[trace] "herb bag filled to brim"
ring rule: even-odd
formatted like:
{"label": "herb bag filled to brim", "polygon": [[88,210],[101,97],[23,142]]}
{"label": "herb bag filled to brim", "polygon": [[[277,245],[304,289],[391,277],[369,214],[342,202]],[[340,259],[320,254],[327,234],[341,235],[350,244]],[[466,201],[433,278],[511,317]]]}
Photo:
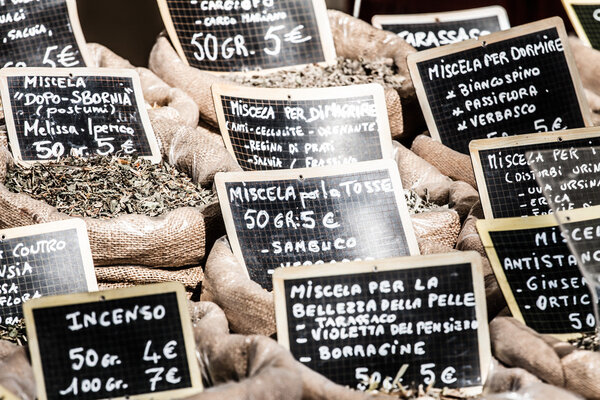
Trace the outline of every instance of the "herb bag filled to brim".
{"label": "herb bag filled to brim", "polygon": [[182,89],[194,99],[200,112],[201,120],[215,127],[219,126],[211,93],[211,86],[215,83],[233,82],[245,86],[253,86],[287,88],[345,86],[364,83],[379,83],[384,87],[391,132],[394,138],[408,140],[422,132],[424,122],[408,70],[406,59],[407,55],[417,50],[393,33],[377,29],[365,22],[338,11],[329,10],[328,15],[338,58],[337,64],[329,66],[310,65],[299,68],[282,69],[268,74],[225,74],[220,76],[188,66],[181,59],[166,37],[162,36],[158,38],[150,56],[149,65],[150,69],[171,86]]}
{"label": "herb bag filled to brim", "polygon": [[[189,97],[180,90],[171,88],[147,69],[138,68],[146,102],[153,108],[149,110],[150,121],[158,141],[163,161],[155,165],[135,157],[107,156],[88,159],[69,158],[58,161],[57,165],[37,166],[29,170],[14,165],[5,146],[0,151],[0,178],[4,184],[0,185],[0,227],[6,228],[60,220],[76,216],[83,217],[86,223],[95,266],[114,266],[115,269],[101,271],[110,287],[174,280],[182,281],[188,288],[202,279],[200,266],[212,239],[222,232],[219,207],[209,191],[215,172],[237,170],[237,164],[225,149],[219,136],[197,126],[197,109]],[[122,68],[134,68],[130,63],[99,45],[94,45],[90,48],[99,67]],[[136,271],[128,266],[170,268],[195,266],[195,270],[180,270],[158,275],[140,269]]]}

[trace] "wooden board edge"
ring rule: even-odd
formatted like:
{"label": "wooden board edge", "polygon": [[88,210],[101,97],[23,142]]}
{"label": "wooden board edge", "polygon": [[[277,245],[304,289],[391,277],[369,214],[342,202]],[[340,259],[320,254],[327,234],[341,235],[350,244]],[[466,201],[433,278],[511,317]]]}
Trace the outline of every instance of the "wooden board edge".
{"label": "wooden board edge", "polygon": [[138,112],[151,152],[151,156],[140,156],[140,158],[149,160],[156,165],[163,159],[154,130],[150,121],[138,72],[133,69],[105,68],[92,67],[70,68],[22,67],[24,68],[9,67],[0,70],[0,94],[4,111],[7,131],[11,152],[16,163],[23,167],[29,167],[38,163],[50,163],[56,161],[56,159],[29,161],[23,160],[14,120],[12,101],[7,81],[9,77],[22,76],[86,76],[99,77],[107,76],[131,79]]}
{"label": "wooden board edge", "polygon": [[574,9],[574,5],[597,4],[600,6],[600,2],[593,0],[588,2],[580,0],[562,0],[563,6],[570,20],[577,35],[583,42],[583,43],[589,47],[592,47],[591,42],[578,16]]}
{"label": "wooden board edge", "polygon": [[600,205],[593,206],[582,208],[570,210],[561,210],[554,214],[558,224],[560,225],[591,220],[596,220],[600,218]]}
{"label": "wooden board edge", "polygon": [[[484,214],[485,218],[493,219],[494,217],[489,194],[487,187],[487,181],[484,174],[482,162],[480,156],[480,149],[469,146],[470,156],[475,178],[480,201]],[[473,144],[473,141],[469,142]]]}
{"label": "wooden board edge", "polygon": [[162,20],[166,30],[169,38],[179,57],[184,64],[188,66],[190,65],[185,54],[184,50],[174,25],[169,9],[167,0],[155,0],[157,1]]}
{"label": "wooden board edge", "polygon": [[[504,271],[495,247],[491,238],[490,232],[498,231],[517,230],[557,227],[558,225],[553,215],[534,216],[524,218],[520,217],[504,218],[492,220],[478,220],[476,223],[477,230],[480,236],[492,269],[505,300],[513,317],[522,323],[527,326],[520,307],[515,297]],[[573,333],[563,334],[549,333],[547,334],[561,340],[568,340],[582,337],[582,333]]]}
{"label": "wooden board edge", "polygon": [[33,299],[23,304],[31,360],[37,389],[38,400],[47,400],[43,370],[33,310],[38,309],[84,303],[96,302],[102,300],[113,300],[147,295],[175,293],[176,295],[185,347],[191,386],[192,387],[154,393],[147,393],[111,398],[115,400],[123,400],[132,399],[147,400],[149,395],[154,399],[161,399],[165,400],[184,395],[191,395],[203,391],[198,362],[196,358],[195,342],[184,288],[182,284],[177,282],[167,282],[154,284],[137,286],[128,288],[114,289],[98,292],[52,296]]}
{"label": "wooden board edge", "polygon": [[337,61],[337,56],[328,14],[327,7],[325,0],[312,0],[313,11],[317,22],[317,30],[318,30],[324,59],[323,62],[327,65],[334,65]]}
{"label": "wooden board edge", "polygon": [[289,340],[287,306],[287,300],[285,294],[285,280],[351,275],[365,273],[429,268],[447,265],[470,264],[472,281],[476,303],[475,312],[478,323],[478,329],[477,334],[479,351],[480,371],[482,385],[477,385],[463,389],[467,394],[472,395],[480,394],[487,377],[492,358],[488,323],[483,270],[479,253],[470,250],[466,252],[399,257],[366,261],[345,262],[343,270],[334,264],[330,264],[277,268],[273,275],[274,298],[278,341],[285,348],[290,349]]}
{"label": "wooden board edge", "polygon": [[66,3],[69,16],[70,24],[76,42],[79,48],[79,50],[84,62],[84,65],[89,67],[94,66],[93,59],[89,51],[81,26],[76,3],[76,0],[67,0]]}
{"label": "wooden board edge", "polygon": [[433,23],[438,22],[442,23],[447,22],[457,22],[470,21],[490,17],[498,17],[499,25],[502,30],[510,29],[510,22],[505,8],[499,5],[488,6],[461,10],[432,13],[404,14],[377,14],[372,17],[371,24],[380,29],[385,29],[382,25],[404,24],[408,25],[413,24]]}

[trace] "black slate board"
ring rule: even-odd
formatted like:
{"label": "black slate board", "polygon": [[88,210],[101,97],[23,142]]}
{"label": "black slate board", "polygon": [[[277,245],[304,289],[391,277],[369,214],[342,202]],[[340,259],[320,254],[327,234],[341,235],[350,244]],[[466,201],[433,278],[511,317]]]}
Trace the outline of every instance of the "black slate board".
{"label": "black slate board", "polygon": [[30,299],[53,295],[93,291],[97,290],[96,278],[85,224],[82,220],[75,219],[10,229],[0,231],[0,325],[10,325],[18,323],[23,317],[22,305]]}
{"label": "black slate board", "polygon": [[[381,160],[336,167],[216,174],[215,182],[230,242],[234,253],[242,265],[247,268],[250,278],[269,291],[272,287],[271,274],[276,267],[382,258],[420,254],[406,205],[396,163],[390,160]],[[254,193],[261,197],[253,200]]]}
{"label": "black slate board", "polygon": [[182,59],[192,66],[204,70],[216,72],[229,72],[279,68],[320,62],[335,63],[335,51],[324,0],[244,0],[221,3],[226,7],[231,9],[208,9],[211,4],[216,5],[220,3],[184,0],[158,0],[162,16],[170,38]]}
{"label": "black slate board", "polygon": [[579,37],[590,46],[596,49],[600,49],[600,1],[580,0],[563,0],[563,4],[572,23]]}
{"label": "black slate board", "polygon": [[31,345],[32,359],[40,399],[87,399],[122,398],[135,395],[152,394],[152,399],[182,398],[202,389],[195,351],[195,347],[184,289],[180,284],[168,283],[85,294],[50,297],[33,300],[25,305],[27,330]]}
{"label": "black slate board", "polygon": [[538,332],[544,334],[552,334],[564,339],[576,337],[581,333],[593,331],[595,326],[591,294],[577,265],[576,257],[571,254],[553,215],[477,221],[477,227],[499,284],[513,316]]}
{"label": "black slate board", "polygon": [[[470,150],[485,218],[505,218],[521,216],[543,215],[548,213],[550,209],[544,192],[536,181],[536,172],[530,170],[530,165],[540,169],[542,173],[550,178],[543,186],[559,209],[571,209],[600,204],[600,194],[594,195],[591,190],[600,184],[596,179],[592,160],[583,160],[581,150],[590,146],[600,146],[600,130],[594,127],[574,130],[548,133],[543,135],[532,134],[492,139],[484,139],[471,142]],[[567,186],[558,178],[569,173],[574,170],[578,182]],[[590,166],[585,174],[581,169],[582,165]],[[579,184],[585,179],[588,184]]]}
{"label": "black slate board", "polygon": [[472,39],[476,39],[481,36],[510,28],[506,10],[499,6],[493,6],[467,10],[426,14],[390,15],[375,15],[372,19],[372,24],[381,29],[395,33],[419,51]]}
{"label": "black slate board", "polygon": [[132,154],[158,162],[162,158],[146,109],[137,72],[129,70],[93,69],[62,69],[8,68],[0,72],[2,98],[12,154],[18,162],[44,162],[74,153],[80,156],[105,155],[117,153]]}
{"label": "black slate board", "polygon": [[382,385],[391,385],[404,364],[408,367],[396,385],[431,384],[436,387],[468,388],[477,393],[485,379],[489,357],[489,343],[480,257],[472,252],[351,263],[342,268],[332,266],[322,267],[299,267],[277,270],[274,277],[278,336],[280,343],[289,348],[296,359],[337,383],[364,390],[370,377]]}
{"label": "black slate board", "polygon": [[75,0],[40,0],[31,2],[3,1],[0,5],[0,67],[84,67],[89,58],[84,38],[79,25]]}
{"label": "black slate board", "polygon": [[268,89],[254,88],[250,91],[239,86],[215,84],[212,89],[219,124],[226,146],[244,170],[269,170],[340,165],[392,157],[392,143],[383,88],[379,84],[359,85],[344,87],[308,89]]}
{"label": "black slate board", "polygon": [[429,50],[409,55],[409,68],[432,136],[454,150],[467,154],[470,140],[592,126],[578,73],[572,59],[563,23],[560,18],[556,17],[488,35],[478,41],[473,40]]}

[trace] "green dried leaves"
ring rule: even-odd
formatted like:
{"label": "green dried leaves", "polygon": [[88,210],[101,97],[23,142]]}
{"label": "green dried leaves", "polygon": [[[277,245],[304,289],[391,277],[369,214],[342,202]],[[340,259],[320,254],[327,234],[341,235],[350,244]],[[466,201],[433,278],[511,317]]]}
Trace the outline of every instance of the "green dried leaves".
{"label": "green dried leaves", "polygon": [[215,198],[214,193],[196,184],[186,175],[166,163],[152,164],[149,160],[123,156],[99,156],[86,159],[73,157],[68,157],[49,164],[37,164],[30,168],[12,167],[7,174],[5,185],[12,192],[25,193],[36,199],[41,200],[55,207],[60,211],[72,216],[100,218],[109,218],[123,214],[141,214],[151,216],[158,216],[168,211],[181,207],[198,207],[212,202]]}

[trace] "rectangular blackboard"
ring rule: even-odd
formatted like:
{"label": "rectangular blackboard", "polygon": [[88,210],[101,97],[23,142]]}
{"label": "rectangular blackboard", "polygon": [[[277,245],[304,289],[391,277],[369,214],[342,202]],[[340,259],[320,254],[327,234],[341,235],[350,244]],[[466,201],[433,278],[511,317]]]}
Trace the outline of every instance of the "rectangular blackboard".
{"label": "rectangular blackboard", "polygon": [[[594,169],[590,168],[583,173],[578,162],[580,148],[600,145],[600,128],[594,127],[547,133],[543,135],[534,134],[488,139],[475,140],[470,143],[470,152],[482,206],[486,218],[505,218],[521,216],[543,215],[548,213],[550,209],[545,194],[551,195],[554,203],[558,204],[560,209],[579,208],[600,203],[600,196],[593,196],[589,188],[596,180]],[[590,183],[564,186],[558,179],[552,179],[540,187],[536,180],[536,172],[530,170],[530,166],[534,165],[550,177],[568,173],[565,162],[572,159],[580,180],[587,176]]]}
{"label": "rectangular blackboard", "polygon": [[90,58],[79,22],[75,0],[59,0],[25,1],[6,0],[0,2],[0,67],[48,67],[52,68],[79,67],[84,67],[91,64]]}
{"label": "rectangular blackboard", "polygon": [[219,125],[226,146],[244,170],[268,170],[341,165],[392,157],[393,152],[388,117],[383,88],[377,84],[373,84],[326,88],[298,89],[247,88],[234,85],[214,84],[212,89]]}
{"label": "rectangular blackboard", "polygon": [[25,305],[24,310],[32,360],[39,399],[68,399],[141,398],[166,399],[183,398],[203,390],[196,354],[194,338],[184,288],[178,283],[158,284],[84,294],[64,295],[33,300]]}
{"label": "rectangular blackboard", "polygon": [[544,334],[549,334],[565,339],[580,337],[581,333],[594,331],[595,324],[591,294],[577,265],[576,257],[571,253],[553,215],[547,215],[524,218],[520,217],[490,220],[478,220],[477,227],[500,287],[513,316],[538,332]]}
{"label": "rectangular blackboard", "polygon": [[[479,393],[486,378],[490,357],[490,349],[483,279],[479,255],[473,252],[461,252],[450,254],[399,258],[350,263],[341,268],[334,266],[317,266],[276,269],[274,277],[274,286],[278,340],[302,363],[337,383],[364,390],[366,381],[372,377],[373,381],[389,386],[396,378],[396,385],[431,384],[435,387],[466,388],[470,395]],[[404,374],[398,379],[398,372],[405,368]]]}
{"label": "rectangular blackboard", "polygon": [[596,0],[562,0],[564,6],[575,30],[579,38],[587,44],[587,45],[596,49],[600,49],[600,1]]}
{"label": "rectangular blackboard", "polygon": [[382,15],[374,15],[371,22],[375,27],[395,33],[419,51],[472,39],[476,39],[482,36],[498,31],[510,29],[510,23],[505,9],[500,6],[492,6],[466,10],[420,14]]}
{"label": "rectangular blackboard", "polygon": [[337,167],[326,167],[290,170],[220,173],[216,175],[215,182],[228,236],[234,253],[240,262],[247,270],[250,278],[268,290],[272,289],[272,274],[275,268],[280,267],[375,259],[419,254],[418,245],[406,204],[397,166],[392,160],[378,160]]}
{"label": "rectangular blackboard", "polygon": [[22,307],[28,300],[46,296],[92,291],[98,290],[85,221],[78,219],[70,219],[57,222],[0,230],[0,325],[12,325],[18,323],[23,317]]}
{"label": "rectangular blackboard", "polygon": [[451,148],[467,155],[469,142],[474,139],[508,136],[526,133],[554,131],[592,126],[590,112],[570,49],[562,18],[555,17],[501,32],[496,32],[478,40],[472,40],[420,52],[408,56],[409,69],[432,137]]}
{"label": "rectangular blackboard", "polygon": [[192,66],[202,70],[222,73],[267,70],[316,63],[330,64],[335,63],[336,54],[324,0],[243,0],[227,2],[214,2],[190,0],[158,0],[163,21],[172,43],[183,61]]}
{"label": "rectangular blackboard", "polygon": [[11,151],[16,161],[23,164],[52,161],[59,157],[73,154],[84,157],[95,155],[124,154],[135,154],[158,163],[162,157],[148,116],[137,71],[127,69],[61,69],[39,68],[9,68],[0,71],[1,92]]}

